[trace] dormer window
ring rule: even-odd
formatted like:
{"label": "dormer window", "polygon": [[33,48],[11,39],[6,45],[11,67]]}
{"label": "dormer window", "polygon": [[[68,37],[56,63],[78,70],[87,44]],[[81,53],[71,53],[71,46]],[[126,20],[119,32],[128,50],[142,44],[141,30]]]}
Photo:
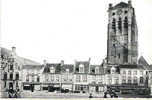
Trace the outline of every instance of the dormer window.
{"label": "dormer window", "polygon": [[53,67],[50,68],[50,73],[55,73],[55,68]]}
{"label": "dormer window", "polygon": [[85,65],[81,64],[79,66],[79,71],[80,73],[84,73],[84,66]]}
{"label": "dormer window", "polygon": [[66,73],[69,73],[69,69],[66,69]]}
{"label": "dormer window", "polygon": [[26,76],[26,80],[28,83],[29,79],[29,75]]}
{"label": "dormer window", "polygon": [[98,74],[99,74],[99,67],[96,67],[95,69],[95,73]]}

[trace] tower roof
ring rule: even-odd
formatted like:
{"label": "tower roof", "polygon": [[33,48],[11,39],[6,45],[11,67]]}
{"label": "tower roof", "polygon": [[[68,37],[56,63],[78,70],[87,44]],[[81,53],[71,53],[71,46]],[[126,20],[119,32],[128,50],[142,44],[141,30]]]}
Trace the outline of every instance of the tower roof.
{"label": "tower roof", "polygon": [[130,5],[124,2],[121,2],[112,7],[112,9],[125,8],[129,6]]}

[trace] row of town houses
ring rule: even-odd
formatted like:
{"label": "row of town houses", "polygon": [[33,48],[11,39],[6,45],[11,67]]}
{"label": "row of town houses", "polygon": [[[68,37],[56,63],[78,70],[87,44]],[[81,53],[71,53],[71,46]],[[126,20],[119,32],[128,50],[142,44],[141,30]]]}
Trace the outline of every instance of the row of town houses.
{"label": "row of town houses", "polygon": [[22,62],[17,58],[19,58],[16,53],[15,47],[12,47],[12,51],[8,53],[10,54],[5,55],[1,55],[1,60],[2,64],[1,69],[2,74],[1,77],[1,89],[3,92],[10,88],[17,89],[19,89],[23,91],[48,91],[53,92],[54,90],[59,91],[62,89],[66,89],[70,91],[77,92],[82,92],[86,93],[95,92],[101,92],[105,91],[105,86],[113,86],[117,85],[121,86],[126,85],[130,85],[148,87],[148,81],[150,69],[148,69],[148,65],[144,63],[146,62],[142,56],[139,60],[139,64],[137,65],[110,65],[106,63],[106,60],[103,60],[102,64],[98,65],[93,65],[90,63],[91,61],[90,57],[88,60],[84,61],[77,61],[75,60],[74,64],[67,64],[62,60],[61,62],[57,63],[48,63],[45,59],[43,64],[26,64]]}

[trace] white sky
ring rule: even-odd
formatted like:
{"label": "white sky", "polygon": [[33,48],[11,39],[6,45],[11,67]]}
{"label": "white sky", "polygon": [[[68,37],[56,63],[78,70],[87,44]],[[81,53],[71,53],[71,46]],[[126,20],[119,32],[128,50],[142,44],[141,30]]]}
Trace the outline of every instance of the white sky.
{"label": "white sky", "polygon": [[[109,3],[113,3],[113,6],[121,1],[128,2],[128,0],[1,0],[1,41],[2,47],[6,48],[11,49],[12,46],[16,46],[18,55],[38,62],[42,63],[44,59],[51,63],[56,62],[60,62],[60,60],[65,60],[65,63],[74,63],[74,60],[88,60],[91,56],[91,64],[101,64],[103,58],[105,58],[107,49],[107,29],[108,15],[107,11]],[[152,0],[132,0],[133,7],[135,8],[136,17],[138,26],[139,42],[139,55],[143,55],[150,64],[152,64],[152,48],[151,44],[152,40],[152,12],[151,14],[152,6]]]}

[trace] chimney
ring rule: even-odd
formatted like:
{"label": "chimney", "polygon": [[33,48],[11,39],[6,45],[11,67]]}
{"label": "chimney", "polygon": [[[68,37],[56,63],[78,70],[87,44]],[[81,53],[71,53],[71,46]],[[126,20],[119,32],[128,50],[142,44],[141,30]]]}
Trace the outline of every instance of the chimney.
{"label": "chimney", "polygon": [[90,57],[88,61],[89,61],[90,63],[91,59]]}
{"label": "chimney", "polygon": [[112,3],[109,3],[109,9],[113,8],[112,7]]}
{"label": "chimney", "polygon": [[129,7],[130,6],[132,6],[132,1],[130,0],[128,2]]}
{"label": "chimney", "polygon": [[61,66],[65,65],[64,64],[64,60],[61,60]]}
{"label": "chimney", "polygon": [[48,63],[46,62],[48,61],[44,60],[43,61],[44,66]]}
{"label": "chimney", "polygon": [[16,47],[12,47],[12,52],[15,53],[16,53]]}

